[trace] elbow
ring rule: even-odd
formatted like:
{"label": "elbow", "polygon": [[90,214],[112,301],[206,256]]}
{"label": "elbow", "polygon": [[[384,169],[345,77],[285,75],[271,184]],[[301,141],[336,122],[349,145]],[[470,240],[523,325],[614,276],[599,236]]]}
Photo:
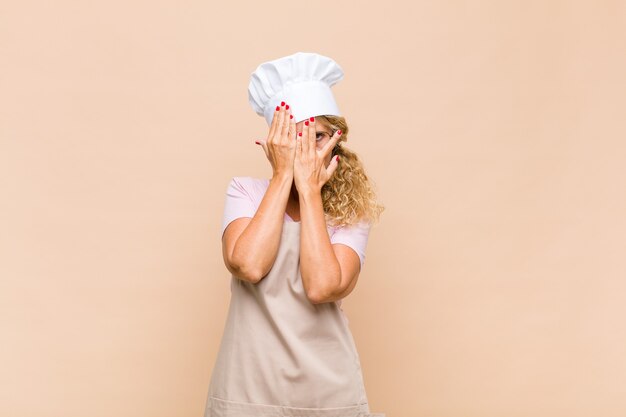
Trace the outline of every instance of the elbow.
{"label": "elbow", "polygon": [[251,263],[244,260],[241,262],[239,262],[235,259],[229,261],[227,265],[230,272],[236,277],[242,280],[255,284],[259,282],[266,274],[259,268]]}
{"label": "elbow", "polygon": [[306,290],[306,295],[309,301],[313,304],[320,304],[335,301],[334,292],[329,289],[319,288],[314,289]]}
{"label": "elbow", "polygon": [[261,273],[258,269],[242,267],[236,269],[235,276],[246,281],[250,282],[254,284],[258,283],[264,276],[265,274]]}
{"label": "elbow", "polygon": [[307,292],[307,294],[306,294],[308,299],[311,304],[320,304],[325,302],[323,296],[318,292]]}
{"label": "elbow", "polygon": [[343,291],[342,285],[341,272],[339,269],[335,274],[331,273],[326,277],[328,278],[333,277],[334,279],[323,280],[321,275],[306,281],[313,283],[317,283],[317,285],[305,287],[305,292],[308,299],[312,304],[321,304],[336,301],[342,297],[338,295]]}

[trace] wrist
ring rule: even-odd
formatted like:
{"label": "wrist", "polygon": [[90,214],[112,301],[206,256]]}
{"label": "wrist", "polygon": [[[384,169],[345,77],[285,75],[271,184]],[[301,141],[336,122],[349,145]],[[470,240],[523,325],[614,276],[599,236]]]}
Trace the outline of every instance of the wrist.
{"label": "wrist", "polygon": [[272,177],[270,181],[282,183],[285,182],[291,183],[293,180],[293,171],[282,171],[280,172],[274,172]]}
{"label": "wrist", "polygon": [[309,187],[300,187],[303,189],[298,189],[299,200],[305,202],[307,202],[311,200],[316,198],[320,198],[321,200],[321,189],[318,189],[313,187],[307,186]]}

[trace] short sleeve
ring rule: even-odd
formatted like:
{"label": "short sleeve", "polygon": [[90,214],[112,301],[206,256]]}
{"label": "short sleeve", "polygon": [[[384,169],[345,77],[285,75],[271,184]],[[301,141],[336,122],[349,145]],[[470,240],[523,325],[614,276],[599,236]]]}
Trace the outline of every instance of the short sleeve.
{"label": "short sleeve", "polygon": [[221,236],[223,236],[225,230],[229,223],[238,218],[245,217],[253,217],[256,211],[256,207],[254,202],[252,190],[247,177],[233,177],[227,187],[224,206],[221,231]]}
{"label": "short sleeve", "polygon": [[365,262],[365,255],[371,223],[363,221],[356,224],[338,227],[330,237],[331,244],[339,243],[344,244],[354,249],[360,258],[361,268],[362,268]]}

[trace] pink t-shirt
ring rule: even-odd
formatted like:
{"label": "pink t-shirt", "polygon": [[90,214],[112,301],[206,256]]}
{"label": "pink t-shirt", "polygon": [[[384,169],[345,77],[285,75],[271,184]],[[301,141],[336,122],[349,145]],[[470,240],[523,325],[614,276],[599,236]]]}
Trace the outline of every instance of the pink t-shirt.
{"label": "pink t-shirt", "polygon": [[[269,179],[241,176],[232,178],[227,188],[221,231],[221,237],[229,223],[238,218],[243,217],[253,217],[256,212],[269,185],[270,181]],[[370,227],[370,223],[366,222],[361,222],[355,225],[345,226],[339,227],[327,226],[330,238],[331,244],[340,243],[349,246],[356,252],[360,259],[361,269],[365,261],[365,252],[367,244]],[[293,221],[285,212],[284,220],[289,221]]]}

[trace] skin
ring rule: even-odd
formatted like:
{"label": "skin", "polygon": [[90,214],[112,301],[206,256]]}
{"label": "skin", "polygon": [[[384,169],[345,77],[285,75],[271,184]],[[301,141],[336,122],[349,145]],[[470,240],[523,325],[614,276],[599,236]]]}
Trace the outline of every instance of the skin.
{"label": "skin", "polygon": [[332,133],[330,128],[313,120],[296,122],[290,117],[291,111],[286,102],[275,112],[266,140],[257,142],[263,149],[272,167],[273,173],[270,183],[254,217],[242,217],[231,222],[225,230],[222,240],[223,256],[227,269],[239,278],[256,284],[268,274],[276,258],[281,237],[285,211],[294,221],[301,221],[300,246],[300,269],[304,288],[309,300],[314,304],[336,301],[348,295],[355,287],[360,270],[360,260],[354,249],[342,244],[331,244],[324,217],[321,188],[331,178],[339,162],[332,155],[332,150],[341,135],[337,132],[331,137],[320,132]]}

